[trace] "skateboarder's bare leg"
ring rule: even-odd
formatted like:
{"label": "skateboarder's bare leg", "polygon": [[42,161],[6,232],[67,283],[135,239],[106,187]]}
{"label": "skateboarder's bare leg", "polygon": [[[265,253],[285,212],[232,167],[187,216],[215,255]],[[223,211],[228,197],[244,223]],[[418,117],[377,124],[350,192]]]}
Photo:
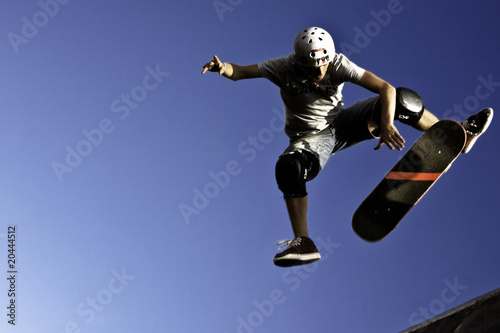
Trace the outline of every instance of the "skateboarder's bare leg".
{"label": "skateboarder's bare leg", "polygon": [[287,197],[285,200],[294,234],[294,240],[286,240],[277,242],[277,245],[287,244],[287,248],[283,251],[275,255],[273,261],[275,265],[282,267],[286,267],[307,264],[314,262],[322,258],[313,241],[308,237],[307,222],[308,195],[295,197]]}
{"label": "skateboarder's bare leg", "polygon": [[426,109],[425,109],[419,121],[413,127],[421,131],[426,131],[432,126],[440,120],[436,117],[436,116]]}
{"label": "skateboarder's bare leg", "polygon": [[307,215],[308,201],[308,195],[303,197],[294,197],[286,198],[285,201],[295,238],[300,237],[308,237]]}

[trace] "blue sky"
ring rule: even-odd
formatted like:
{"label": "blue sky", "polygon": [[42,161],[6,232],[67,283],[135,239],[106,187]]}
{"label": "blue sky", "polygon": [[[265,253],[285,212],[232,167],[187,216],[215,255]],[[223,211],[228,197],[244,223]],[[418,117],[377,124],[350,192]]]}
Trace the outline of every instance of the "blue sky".
{"label": "blue sky", "polygon": [[[1,332],[84,332],[242,332],[397,332],[499,287],[499,228],[496,208],[500,198],[498,167],[498,124],[496,120],[468,155],[463,155],[386,240],[372,245],[361,240],[351,231],[350,220],[355,209],[404,152],[372,149],[377,142],[367,142],[335,155],[310,186],[310,233],[323,255],[322,262],[290,270],[274,267],[275,241],[292,237],[283,201],[274,181],[274,163],[287,144],[282,119],[283,108],[278,89],[265,79],[233,82],[211,73],[200,76],[202,66],[216,54],[224,61],[245,65],[291,53],[294,35],[307,26],[320,26],[331,32],[339,52],[396,86],[408,86],[420,93],[427,108],[440,117],[462,120],[483,108],[500,105],[498,2],[486,0],[480,2],[388,0],[310,3],[294,1],[254,1],[232,0],[204,1],[95,1],[44,0],[1,3],[0,131],[2,161],[0,165],[0,249],[4,278],[0,284]],[[8,229],[16,226],[15,297],[9,297]],[[344,90],[346,106],[372,94],[350,84]],[[410,147],[420,134],[401,124],[397,125]],[[16,305],[15,327],[7,322],[11,299]]]}

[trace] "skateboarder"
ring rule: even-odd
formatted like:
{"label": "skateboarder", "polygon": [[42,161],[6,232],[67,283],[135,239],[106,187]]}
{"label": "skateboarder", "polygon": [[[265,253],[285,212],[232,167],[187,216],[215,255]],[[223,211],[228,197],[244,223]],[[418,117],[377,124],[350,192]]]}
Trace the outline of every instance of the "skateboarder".
{"label": "skateboarder", "polygon": [[[287,56],[268,60],[261,63],[243,66],[221,61],[217,56],[203,66],[202,75],[208,71],[215,72],[234,81],[253,78],[266,78],[279,87],[286,113],[285,132],[291,141],[277,161],[275,170],[278,187],[283,193],[294,236],[293,240],[285,241],[286,249],[274,257],[274,263],[278,266],[292,266],[310,263],[320,259],[320,254],[308,234],[307,214],[308,202],[308,194],[306,190],[306,182],[314,179],[324,167],[330,156],[341,150],[368,139],[380,138],[374,150],[380,149],[384,144],[390,149],[403,150],[405,141],[393,123],[396,119],[421,131],[426,131],[440,119],[426,109],[419,94],[407,88],[396,88],[372,73],[356,65],[343,54],[336,53],[333,39],[327,31],[318,27],[310,27],[299,32],[293,43],[293,53]],[[468,152],[476,140],[486,129],[493,115],[491,109],[485,109],[462,123],[468,134],[468,143],[463,152]],[[355,83],[377,95],[344,108],[342,97],[342,89],[345,82]]]}

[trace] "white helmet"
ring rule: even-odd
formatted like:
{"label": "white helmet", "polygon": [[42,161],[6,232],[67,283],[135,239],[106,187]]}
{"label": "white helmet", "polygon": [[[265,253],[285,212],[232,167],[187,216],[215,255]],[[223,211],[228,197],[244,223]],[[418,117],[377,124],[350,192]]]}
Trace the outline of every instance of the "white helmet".
{"label": "white helmet", "polygon": [[333,40],[329,33],[324,29],[317,27],[310,27],[300,32],[296,37],[294,41],[294,51],[296,59],[299,63],[308,67],[319,67],[333,61],[335,53],[335,48]]}

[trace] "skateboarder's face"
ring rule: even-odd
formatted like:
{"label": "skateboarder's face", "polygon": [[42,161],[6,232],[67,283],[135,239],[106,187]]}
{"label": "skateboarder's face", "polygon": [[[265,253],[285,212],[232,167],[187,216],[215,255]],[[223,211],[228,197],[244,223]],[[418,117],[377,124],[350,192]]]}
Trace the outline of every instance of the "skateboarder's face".
{"label": "skateboarder's face", "polygon": [[302,66],[303,69],[308,76],[315,79],[318,81],[322,80],[326,74],[328,67],[329,64],[326,64],[319,67],[310,67]]}

